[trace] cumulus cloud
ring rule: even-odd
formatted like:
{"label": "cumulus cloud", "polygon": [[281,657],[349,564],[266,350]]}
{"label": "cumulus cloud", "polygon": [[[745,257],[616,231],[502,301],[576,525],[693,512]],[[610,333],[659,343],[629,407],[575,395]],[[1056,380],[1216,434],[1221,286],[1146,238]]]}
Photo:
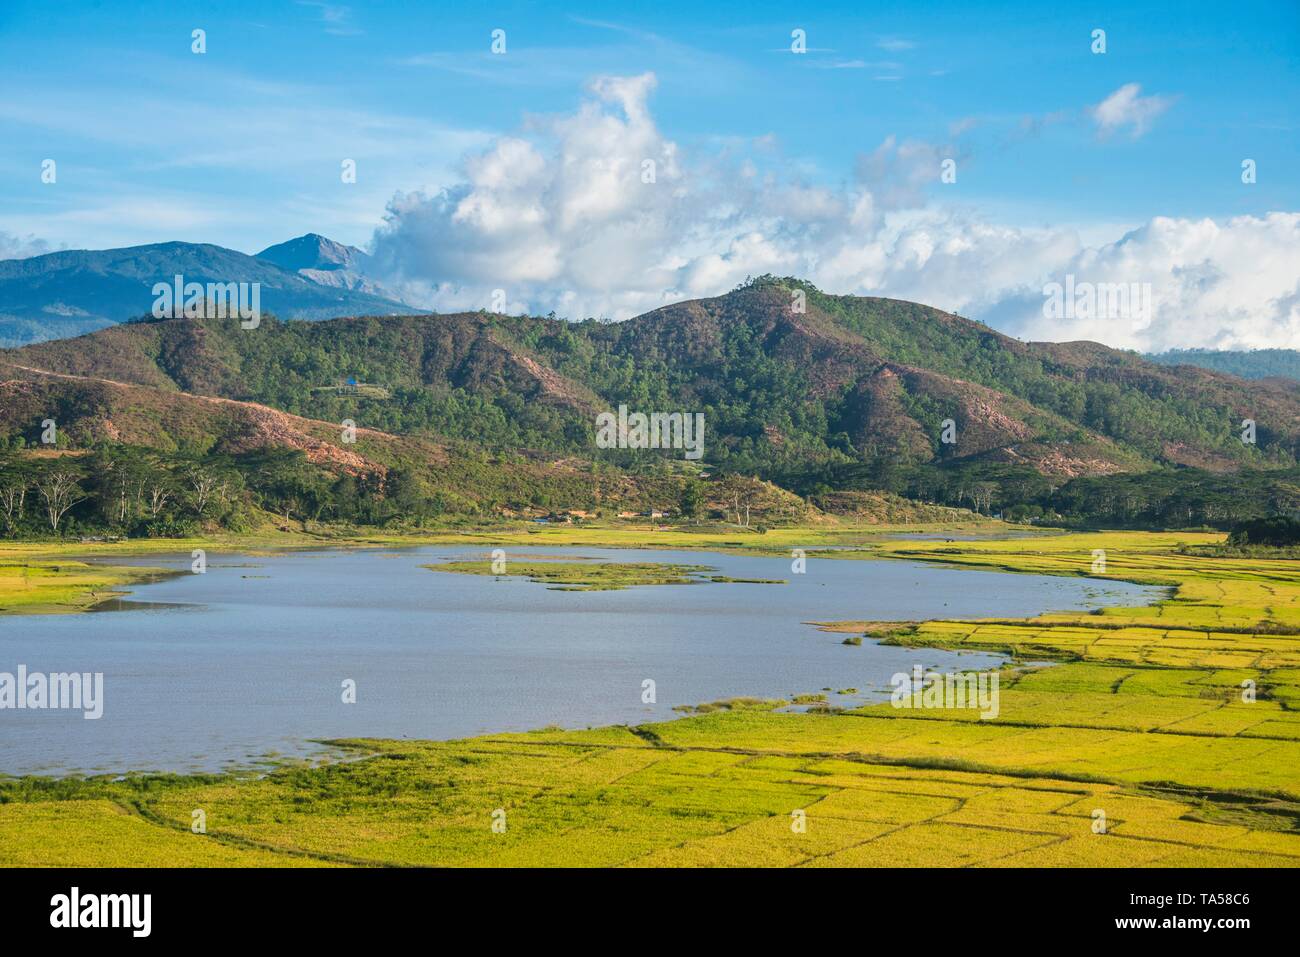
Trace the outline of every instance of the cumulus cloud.
{"label": "cumulus cloud", "polygon": [[859,157],[856,164],[856,172],[859,184],[869,190],[876,204],[885,209],[913,208],[922,205],[926,188],[936,182],[944,159],[963,159],[952,146],[943,146],[915,140],[897,141],[896,137],[890,135],[872,152]]}
{"label": "cumulus cloud", "polygon": [[1088,107],[1087,111],[1096,124],[1099,136],[1105,138],[1125,128],[1129,129],[1132,137],[1137,138],[1145,133],[1154,119],[1167,110],[1173,102],[1172,98],[1159,95],[1141,96],[1141,86],[1136,83],[1129,83],[1119,88],[1097,104]]}
{"label": "cumulus cloud", "polygon": [[1243,215],[1222,222],[1158,217],[1105,246],[1081,249],[1054,268],[1047,281],[1063,282],[1067,274],[1079,281],[1150,287],[1151,307],[1149,316],[1100,316],[1067,320],[1045,318],[1040,309],[1007,310],[1004,316],[1010,326],[1031,338],[1092,339],[1123,347],[1153,349],[1192,346],[1233,349],[1271,347],[1300,348],[1300,213],[1273,212],[1261,217]]}
{"label": "cumulus cloud", "polygon": [[[804,276],[829,292],[911,299],[967,315],[1028,339],[1094,339],[1125,348],[1300,346],[1300,212],[1240,217],[1226,221],[1156,218],[1102,246],[1085,244],[1073,228],[1028,229],[989,221],[969,211],[927,202],[944,158],[958,155],[952,146],[888,139],[858,161],[852,179],[832,187],[808,182],[769,147],[688,155],[658,130],[648,106],[656,79],[649,75],[598,78],[575,113],[533,119],[520,131],[463,160],[460,183],[435,195],[399,194],[372,244],[385,281],[399,287],[407,300],[441,311],[491,307],[496,290],[504,292],[507,311],[624,318],[682,299],[721,294],[753,274]],[[1150,284],[1152,310],[1138,317],[1046,317],[1043,286],[1070,276],[1073,282]]]}
{"label": "cumulus cloud", "polygon": [[463,182],[436,195],[400,194],[390,203],[386,226],[377,233],[373,249],[379,266],[405,285],[405,295],[444,307],[476,308],[488,302],[492,290],[504,289],[511,302],[537,310],[553,307],[569,315],[608,314],[621,318],[657,302],[650,289],[671,290],[680,251],[700,225],[692,214],[717,215],[718,210],[691,210],[675,146],[658,134],[646,104],[656,79],[648,74],[634,77],[602,77],[590,84],[591,98],[573,115],[533,120],[530,138],[506,137],[463,163]]}

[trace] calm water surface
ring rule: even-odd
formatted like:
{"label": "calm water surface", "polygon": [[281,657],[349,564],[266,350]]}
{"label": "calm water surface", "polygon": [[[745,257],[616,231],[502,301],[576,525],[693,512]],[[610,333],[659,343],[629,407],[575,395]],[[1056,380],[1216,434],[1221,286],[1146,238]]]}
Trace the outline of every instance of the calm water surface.
{"label": "calm water surface", "polygon": [[[259,557],[209,552],[208,571],[136,587],[117,613],[0,618],[0,671],[104,672],[104,717],[88,722],[77,712],[0,710],[0,772],[8,774],[212,769],[247,764],[273,754],[309,754],[320,749],[310,739],[353,737],[451,738],[556,725],[573,728],[671,718],[673,706],[741,695],[775,697],[830,688],[860,688],[857,697],[829,696],[840,705],[884,697],[889,676],[918,664],[943,670],[993,666],[997,656],[840,643],[845,636],[819,632],[807,620],[884,620],[971,616],[1026,616],[1046,611],[1153,602],[1161,591],[1120,582],[958,570],[905,562],[819,559],[810,552],[805,575],[791,575],[789,559],[697,552],[549,547],[508,549],[511,555],[704,564],[732,577],[788,579],[785,585],[711,583],[566,593],[524,580],[436,573],[419,566],[447,560],[485,557],[484,548],[435,546],[391,551],[328,550]],[[134,560],[138,564],[189,569],[189,559],[172,556]],[[341,682],[356,681],[357,703],[341,703]],[[642,681],[656,681],[657,704],[642,703]]]}

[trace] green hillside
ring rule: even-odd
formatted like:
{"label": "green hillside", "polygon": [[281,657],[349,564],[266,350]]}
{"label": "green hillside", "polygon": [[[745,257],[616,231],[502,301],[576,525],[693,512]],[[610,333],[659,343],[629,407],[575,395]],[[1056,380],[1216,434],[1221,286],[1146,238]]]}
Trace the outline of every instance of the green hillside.
{"label": "green hillside", "polygon": [[[635,510],[738,512],[735,494],[719,495],[706,478],[745,477],[763,520],[792,515],[836,492],[887,492],[926,502],[1035,519],[1160,524],[1172,510],[1161,502],[1193,500],[1176,510],[1181,525],[1252,518],[1289,508],[1300,441],[1300,392],[1281,382],[1250,382],[1210,371],[1164,366],[1093,343],[1024,343],[931,307],[888,299],[829,296],[798,280],[760,277],[721,297],[675,304],[619,324],[481,313],[281,322],[268,317],[253,331],[227,320],[138,321],[79,337],[0,352],[0,388],[8,394],[0,434],[5,447],[39,447],[43,420],[58,419],[64,448],[77,451],[121,443],[175,455],[243,458],[285,448],[304,456],[323,484],[370,482],[376,502],[387,499],[385,473],[411,477],[408,498],[438,503],[415,512],[492,514],[549,508]],[[705,423],[703,459],[688,463],[681,450],[597,448],[596,415],[622,407],[645,413],[700,413]],[[260,495],[274,511],[370,521],[378,508],[342,508],[336,494]],[[1213,477],[1245,468],[1261,494],[1225,509]],[[353,422],[365,441],[339,444],[343,422]],[[1243,442],[1243,420],[1254,421],[1254,442]],[[259,467],[241,469],[254,487]]]}
{"label": "green hillside", "polygon": [[[1280,386],[1161,366],[1096,344],[1026,344],[937,309],[891,300],[823,295],[803,282],[763,278],[722,297],[673,305],[617,325],[485,314],[345,319],[316,323],[267,321],[255,331],[221,320],[181,320],[128,324],[77,339],[38,344],[7,354],[12,361],[42,369],[258,402],[312,418],[334,420],[346,413],[368,427],[399,432],[425,431],[497,447],[535,447],[591,453],[594,413],[626,404],[630,409],[703,412],[709,433],[708,462],[760,473],[882,459],[927,462],[980,458],[1029,464],[1042,473],[1066,476],[1138,470],[1165,463],[1217,467],[1293,464],[1300,449],[1300,396]],[[337,393],[328,388],[351,377],[389,391],[387,399]],[[1255,445],[1240,442],[1240,422],[1247,417],[1258,422]],[[939,442],[944,418],[956,422],[956,443]],[[807,293],[805,313],[790,311],[795,288]]]}

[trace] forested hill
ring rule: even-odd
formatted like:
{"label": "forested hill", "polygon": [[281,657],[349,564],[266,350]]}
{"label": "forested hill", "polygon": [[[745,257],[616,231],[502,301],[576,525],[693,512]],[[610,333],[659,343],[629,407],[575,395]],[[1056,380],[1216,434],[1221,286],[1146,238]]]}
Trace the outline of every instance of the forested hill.
{"label": "forested hill", "polygon": [[[472,441],[486,448],[593,452],[593,415],[623,404],[634,410],[703,412],[707,426],[705,461],[716,467],[799,482],[843,473],[925,466],[1026,469],[1058,479],[1190,464],[1214,471],[1293,464],[1300,449],[1300,390],[1280,382],[1250,382],[1207,370],[1168,367],[1092,343],[1025,343],[931,307],[894,300],[824,295],[807,283],[765,277],[721,297],[680,303],[616,324],[486,314],[353,318],[311,323],[266,320],[254,331],[227,320],[173,320],[124,324],[85,336],[0,352],[0,362],[203,395],[253,401],[317,420],[351,419],[368,428]],[[1241,441],[1245,419],[1256,422],[1254,444]],[[954,423],[953,443],[941,442],[945,419]]]}

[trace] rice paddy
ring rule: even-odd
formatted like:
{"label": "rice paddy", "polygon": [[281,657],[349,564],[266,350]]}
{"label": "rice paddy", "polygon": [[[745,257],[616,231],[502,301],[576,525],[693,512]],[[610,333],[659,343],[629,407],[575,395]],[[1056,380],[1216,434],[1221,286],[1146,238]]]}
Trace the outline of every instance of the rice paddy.
{"label": "rice paddy", "polygon": [[855,631],[872,641],[1011,652],[1017,663],[1002,672],[998,715],[987,721],[971,708],[899,709],[887,703],[843,711],[790,712],[772,701],[715,702],[676,720],[651,725],[493,735],[461,741],[341,741],[358,759],[279,769],[269,774],[0,781],[0,865],[262,865],[457,866],[1300,866],[1300,650],[1300,562],[1180,554],[1179,544],[1210,544],[1217,535],[1123,533],[1064,535],[1016,541],[892,541],[870,547],[873,556],[1052,574],[1091,574],[1170,586],[1171,597],[1157,606],[1047,615],[1025,621],[949,620]]}

